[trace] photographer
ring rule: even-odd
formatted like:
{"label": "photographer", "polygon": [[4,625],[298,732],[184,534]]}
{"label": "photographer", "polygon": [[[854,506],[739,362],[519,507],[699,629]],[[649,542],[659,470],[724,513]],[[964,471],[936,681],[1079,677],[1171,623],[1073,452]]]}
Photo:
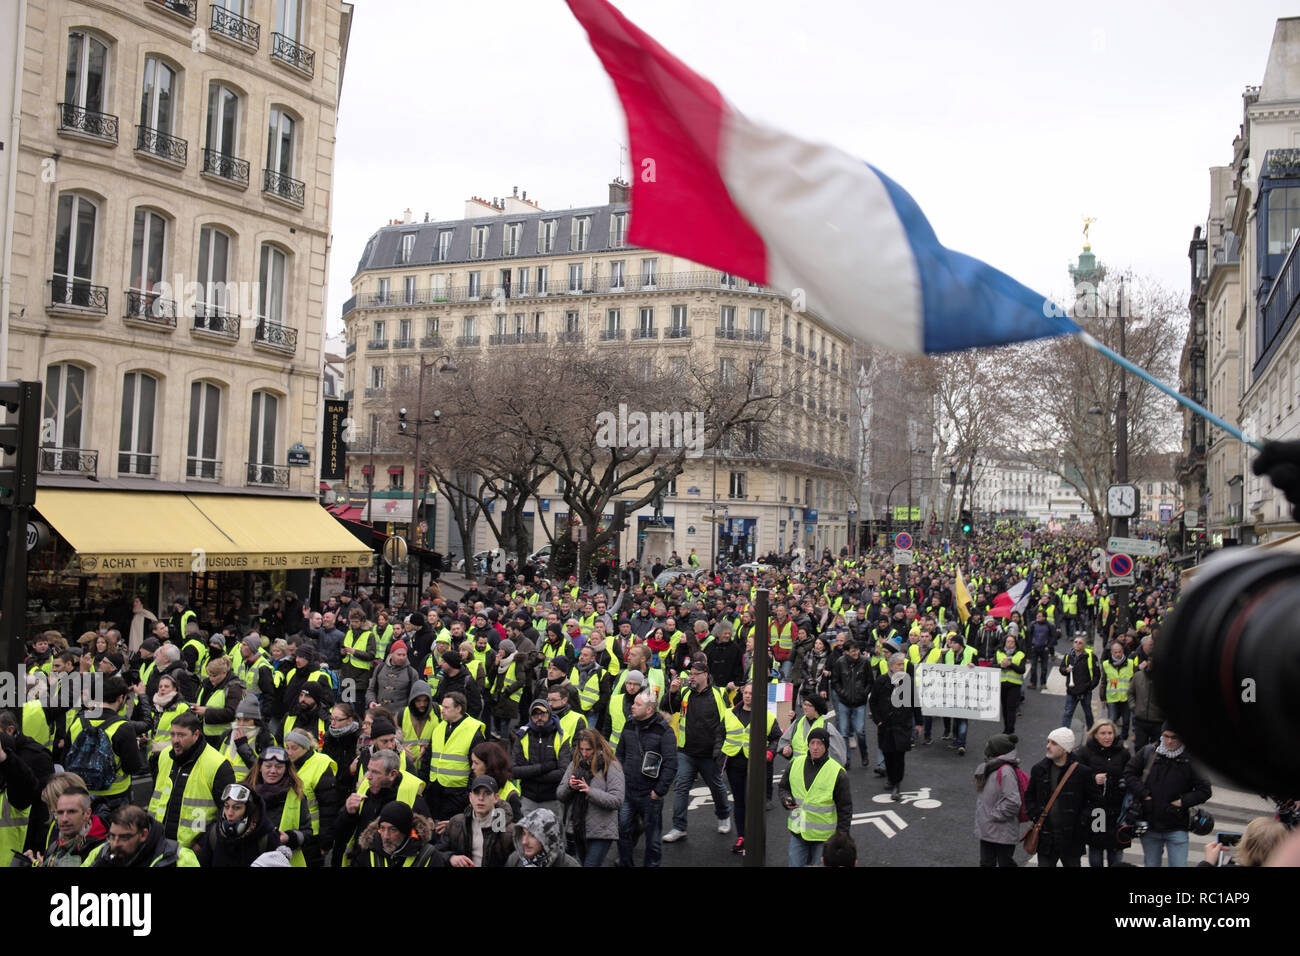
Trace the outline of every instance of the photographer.
{"label": "photographer", "polygon": [[1189,808],[1208,802],[1211,795],[1211,785],[1193,766],[1177,733],[1166,723],[1158,744],[1149,744],[1140,750],[1128,764],[1125,779],[1128,791],[1140,805],[1142,818],[1148,823],[1148,831],[1142,834],[1144,865],[1149,868],[1162,866],[1163,851],[1167,848],[1169,867],[1183,867],[1187,865],[1188,846]]}

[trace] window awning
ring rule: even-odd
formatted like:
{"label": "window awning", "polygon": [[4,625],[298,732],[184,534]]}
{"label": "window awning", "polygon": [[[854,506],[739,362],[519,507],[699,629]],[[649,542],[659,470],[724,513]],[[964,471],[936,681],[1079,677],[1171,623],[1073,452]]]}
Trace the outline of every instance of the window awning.
{"label": "window awning", "polygon": [[265,570],[369,567],[374,556],[325,512],[315,500],[238,495],[182,494],[38,488],[36,509],[78,553],[83,573],[137,573]]}

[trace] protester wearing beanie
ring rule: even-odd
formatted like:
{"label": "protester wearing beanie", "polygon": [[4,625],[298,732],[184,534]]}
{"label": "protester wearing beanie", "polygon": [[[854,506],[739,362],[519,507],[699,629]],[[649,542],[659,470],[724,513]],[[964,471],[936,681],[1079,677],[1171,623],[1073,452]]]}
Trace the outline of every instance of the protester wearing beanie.
{"label": "protester wearing beanie", "polygon": [[984,867],[1015,867],[1014,850],[1024,827],[1019,818],[1022,802],[1018,773],[1019,759],[1015,749],[1019,738],[1014,734],[996,734],[989,739],[984,752],[985,760],[976,767],[974,774],[975,788],[978,794],[975,811],[975,831],[979,844],[979,866]]}
{"label": "protester wearing beanie", "polygon": [[[812,728],[807,735],[807,751],[794,759],[779,784],[778,797],[782,806],[791,813],[786,825],[790,832],[788,849],[788,864],[791,868],[819,865],[826,842],[834,832],[850,833],[853,811],[850,785],[844,767],[830,756],[828,749],[831,738],[830,730],[825,726]],[[834,815],[831,823],[831,806]]]}
{"label": "protester wearing beanie", "polygon": [[[1073,752],[1076,742],[1075,734],[1069,728],[1059,727],[1047,735],[1046,757],[1032,768],[1026,795],[1026,810],[1031,822],[1043,818],[1037,854],[1038,866],[1080,867],[1085,842],[1088,781],[1086,768],[1080,766]],[[1044,811],[1061,781],[1066,781],[1045,817]]]}

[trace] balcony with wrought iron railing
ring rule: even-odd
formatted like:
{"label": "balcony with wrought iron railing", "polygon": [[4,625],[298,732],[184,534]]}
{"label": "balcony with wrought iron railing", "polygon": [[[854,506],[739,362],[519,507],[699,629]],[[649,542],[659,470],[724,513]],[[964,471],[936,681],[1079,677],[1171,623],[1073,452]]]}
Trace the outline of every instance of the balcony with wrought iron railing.
{"label": "balcony with wrought iron railing", "polygon": [[296,352],[297,330],[289,327],[260,318],[258,324],[255,329],[253,339],[254,345],[280,352],[292,354]]}
{"label": "balcony with wrought iron railing", "polygon": [[98,456],[97,450],[62,447],[47,447],[40,448],[39,471],[45,474],[72,474],[92,476],[97,474]]}
{"label": "balcony with wrought iron railing", "polygon": [[192,331],[199,333],[201,337],[211,337],[229,343],[238,342],[241,322],[238,315],[227,312],[219,307],[197,302],[192,320]]}
{"label": "balcony with wrought iron railing", "polygon": [[[1254,377],[1258,378],[1287,332],[1293,325],[1300,310],[1300,256],[1297,252],[1300,247],[1300,235],[1292,245],[1264,302],[1262,328],[1256,348],[1257,358],[1254,365]],[[1269,155],[1280,151],[1270,150]],[[1300,154],[1299,150],[1287,151]]]}
{"label": "balcony with wrought iron railing", "polygon": [[384,397],[387,393],[385,386],[370,386],[365,388],[363,396],[367,399],[379,399]]}
{"label": "balcony with wrought iron railing", "polygon": [[264,177],[263,192],[269,197],[299,208],[303,207],[305,203],[305,183],[292,178],[275,170],[264,169]]}
{"label": "balcony with wrought iron railing", "polygon": [[476,348],[480,346],[481,342],[480,336],[476,335],[462,335],[455,340],[456,346],[460,348]]}
{"label": "balcony with wrought iron railing", "polygon": [[770,339],[770,333],[764,330],[729,327],[720,327],[716,330],[716,338],[732,341],[754,344],[767,344]]}
{"label": "balcony with wrought iron railing", "polygon": [[385,339],[379,340],[371,340],[367,342],[367,351],[386,351],[389,347],[389,342]]}
{"label": "balcony with wrought iron railing", "polygon": [[432,335],[427,335],[421,338],[419,344],[421,349],[439,348],[442,347],[442,339],[440,334],[436,333]]}
{"label": "balcony with wrought iron railing", "polygon": [[606,328],[600,329],[599,338],[600,342],[617,341],[623,341],[625,338],[625,330],[621,328],[614,329]]}
{"label": "balcony with wrought iron railing", "polygon": [[633,340],[658,340],[658,330],[653,327],[638,327],[631,330]]}
{"label": "balcony with wrought iron railing", "polygon": [[679,326],[672,326],[665,330],[664,335],[664,339],[683,339],[690,338],[690,327],[685,325]]}
{"label": "balcony with wrought iron railing", "polygon": [[256,22],[226,9],[214,3],[212,7],[211,32],[217,36],[256,50],[260,43],[260,25]]}
{"label": "balcony with wrought iron railing", "polygon": [[172,166],[183,167],[187,164],[188,150],[187,141],[156,129],[137,126],[136,153],[148,158],[157,160]]}
{"label": "balcony with wrought iron railing", "polygon": [[243,189],[248,188],[250,167],[248,162],[206,147],[203,150],[203,162],[201,173],[221,183]]}
{"label": "balcony with wrought iron railing", "polygon": [[133,477],[158,478],[158,464],[159,456],[155,454],[142,453],[126,451],[120,451],[118,458],[118,477]]}
{"label": "balcony with wrought iron railing", "polygon": [[59,103],[59,132],[89,139],[104,144],[116,145],[118,141],[119,118],[114,115],[87,109],[75,104]]}
{"label": "balcony with wrought iron railing", "polygon": [[245,482],[247,486],[268,487],[283,489],[288,489],[290,469],[287,465],[283,466],[271,464],[250,462],[246,464],[246,478]]}
{"label": "balcony with wrought iron railing", "polygon": [[186,460],[186,476],[187,480],[204,481],[220,481],[222,473],[222,459],[188,456]]}
{"label": "balcony with wrought iron railing", "polygon": [[547,332],[508,332],[489,335],[489,345],[493,346],[543,344],[548,340]]}
{"label": "balcony with wrought iron railing", "polygon": [[197,0],[147,0],[147,5],[155,9],[162,10],[190,24],[197,22]]}
{"label": "balcony with wrought iron railing", "polygon": [[125,304],[124,320],[129,323],[169,331],[175,329],[177,325],[175,306],[172,300],[163,298],[157,294],[136,290],[128,290],[125,294]]}
{"label": "balcony with wrought iron railing", "polygon": [[272,59],[296,70],[308,77],[312,77],[314,73],[314,51],[283,34],[274,31],[271,35],[272,44],[270,54]]}
{"label": "balcony with wrought iron railing", "polygon": [[557,333],[557,344],[582,344],[585,340],[585,333],[581,330],[565,330]]}
{"label": "balcony with wrought iron railing", "polygon": [[409,350],[415,348],[415,340],[410,338],[398,339],[393,342],[392,348],[395,350]]}
{"label": "balcony with wrought iron railing", "polygon": [[55,276],[46,282],[48,293],[47,310],[51,313],[82,318],[95,318],[106,316],[108,311],[108,288],[64,276]]}

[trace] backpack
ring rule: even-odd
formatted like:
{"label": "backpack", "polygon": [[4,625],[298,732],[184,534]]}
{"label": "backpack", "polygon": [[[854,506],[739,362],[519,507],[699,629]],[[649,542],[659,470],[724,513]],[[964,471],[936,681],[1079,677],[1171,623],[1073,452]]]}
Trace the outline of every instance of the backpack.
{"label": "backpack", "polygon": [[99,727],[92,725],[83,710],[79,715],[82,726],[82,731],[70,748],[64,760],[64,771],[80,775],[91,792],[107,790],[116,778],[116,757],[111,736],[106,732],[106,728],[113,726],[122,719],[110,721]]}
{"label": "backpack", "polygon": [[[1030,822],[1026,807],[1026,797],[1030,779],[1027,773],[1017,766],[1014,768],[1021,800],[1018,815],[1019,822]],[[1001,784],[1001,774],[1003,769],[1008,764],[1004,764],[998,767],[997,776],[999,787]]]}

